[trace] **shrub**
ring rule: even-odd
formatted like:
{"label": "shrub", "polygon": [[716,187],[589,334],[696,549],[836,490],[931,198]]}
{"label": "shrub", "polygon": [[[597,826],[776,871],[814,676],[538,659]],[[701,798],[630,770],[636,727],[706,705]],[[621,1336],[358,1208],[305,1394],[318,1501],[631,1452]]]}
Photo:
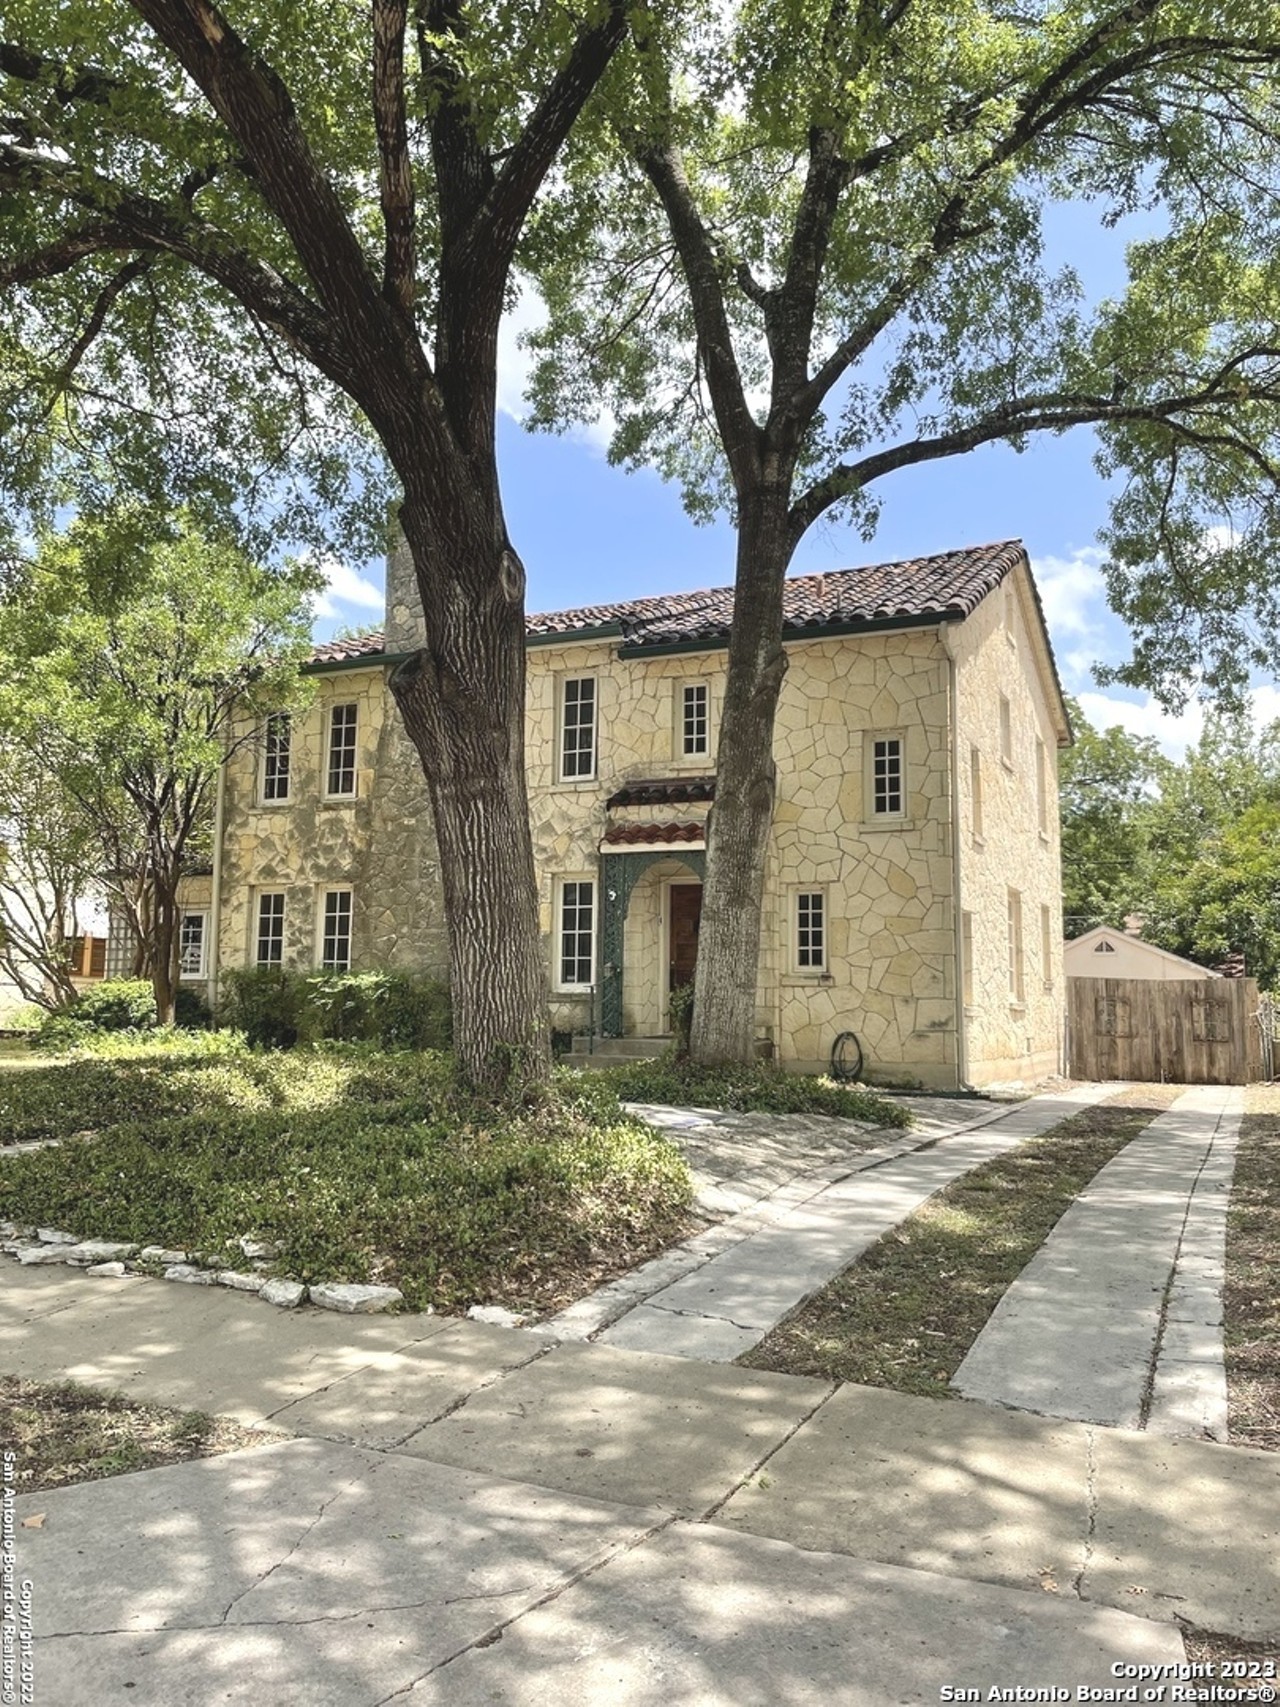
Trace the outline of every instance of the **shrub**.
{"label": "shrub", "polygon": [[155,1001],[151,984],[147,981],[118,979],[96,983],[84,990],[73,1004],[50,1015],[44,1020],[33,1039],[34,1047],[46,1050],[57,1050],[72,1046],[88,1033],[103,1032],[140,1031],[154,1027],[156,1022]]}
{"label": "shrub", "polygon": [[433,978],[406,972],[332,973],[303,974],[271,966],[228,972],[223,977],[224,1004],[221,1016],[257,1046],[288,1049],[296,1044],[329,1040],[373,1042],[385,1048],[440,1049],[448,1046],[452,1034],[448,988]]}

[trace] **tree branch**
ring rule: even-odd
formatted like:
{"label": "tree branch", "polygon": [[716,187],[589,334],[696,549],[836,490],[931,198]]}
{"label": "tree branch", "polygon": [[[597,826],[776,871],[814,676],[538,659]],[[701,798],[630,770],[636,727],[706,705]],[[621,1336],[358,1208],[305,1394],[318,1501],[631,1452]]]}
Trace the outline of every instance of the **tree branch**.
{"label": "tree branch", "polygon": [[[1054,398],[1046,396],[1016,400],[967,425],[933,437],[912,440],[841,465],[812,485],[788,512],[792,535],[796,542],[829,506],[899,469],[962,454],[979,446],[1036,432],[1059,432],[1074,426],[1113,423],[1158,423],[1188,443],[1223,449],[1245,456],[1267,480],[1280,489],[1280,469],[1259,448],[1232,431],[1197,430],[1185,418],[1228,402],[1230,395],[1216,377],[1199,391],[1146,404],[1127,404],[1103,398],[1067,394]],[[1280,404],[1280,385],[1251,392],[1259,400]],[[1238,363],[1232,361],[1221,372],[1233,372]]]}
{"label": "tree branch", "polygon": [[385,233],[383,294],[407,316],[412,316],[416,284],[415,198],[412,165],[408,142],[404,73],[404,50],[407,15],[407,0],[373,0],[373,104],[380,159],[380,195]]}
{"label": "tree branch", "polygon": [[661,200],[680,254],[690,297],[698,343],[719,433],[740,493],[760,478],[764,438],[748,407],[733,342],[715,248],[700,215],[677,148],[638,137],[631,142],[633,154]]}

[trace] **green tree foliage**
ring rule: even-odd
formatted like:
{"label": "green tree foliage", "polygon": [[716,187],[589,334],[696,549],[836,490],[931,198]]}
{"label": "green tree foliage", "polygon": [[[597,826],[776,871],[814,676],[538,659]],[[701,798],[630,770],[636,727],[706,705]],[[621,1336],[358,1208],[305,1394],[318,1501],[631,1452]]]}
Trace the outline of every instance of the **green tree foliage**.
{"label": "green tree foliage", "polygon": [[[1134,662],[1116,674],[1180,701],[1194,674],[1226,694],[1275,655],[1280,618],[1269,571],[1280,542],[1280,232],[1277,167],[1280,156],[1280,11],[1273,0],[1069,0],[1021,9],[985,0],[751,0],[712,14],[692,54],[651,18],[603,124],[584,138],[566,194],[545,221],[538,263],[551,313],[533,399],[541,425],[613,412],[612,458],[679,479],[695,516],[727,507],[737,520],[736,604],[711,827],[693,1036],[695,1057],[745,1059],[751,1048],[760,905],[772,795],[771,730],[783,669],[780,588],[797,543],[820,517],[842,512],[871,536],[885,478],[900,469],[1086,425],[1098,432],[1103,471],[1121,476],[1108,542],[1110,598],[1139,636]],[[1128,285],[1117,298],[1090,305],[1074,268],[1050,263],[1044,208],[1056,200],[1092,208],[1101,228],[1137,213],[1147,234],[1128,248]]]}
{"label": "green tree foliage", "polygon": [[256,566],[229,539],[205,534],[180,519],[166,531],[134,510],[41,533],[34,556],[13,566],[0,592],[0,771],[18,770],[27,788],[45,789],[67,817],[68,847],[95,853],[99,873],[136,934],[162,1023],[173,1022],[180,945],[177,894],[184,864],[208,849],[213,787],[221,768],[257,718],[298,701],[298,663],[310,647],[309,596],[319,586],[316,572],[298,565],[275,573]]}
{"label": "green tree foliage", "polygon": [[1153,741],[1135,737],[1117,725],[1100,732],[1089,725],[1076,702],[1069,702],[1076,741],[1061,754],[1059,771],[1064,924],[1067,937],[1076,936],[1102,923],[1122,928],[1127,915],[1137,910],[1149,863],[1150,824],[1155,810],[1157,785],[1173,768]]}
{"label": "green tree foliage", "polygon": [[1257,734],[1237,717],[1211,717],[1202,739],[1179,764],[1162,756],[1153,742],[1134,737],[1118,727],[1094,731],[1074,706],[1075,746],[1063,756],[1061,777],[1065,934],[1075,936],[1100,923],[1122,926],[1129,914],[1140,918],[1143,939],[1211,967],[1233,960],[1265,987],[1280,986],[1280,724]]}
{"label": "green tree foliage", "polygon": [[1232,958],[1243,961],[1244,970],[1268,988],[1280,983],[1280,724],[1257,734],[1237,718],[1213,718],[1199,744],[1189,750],[1184,764],[1168,767],[1149,822],[1148,864],[1141,906],[1145,936],[1164,947],[1212,966]]}

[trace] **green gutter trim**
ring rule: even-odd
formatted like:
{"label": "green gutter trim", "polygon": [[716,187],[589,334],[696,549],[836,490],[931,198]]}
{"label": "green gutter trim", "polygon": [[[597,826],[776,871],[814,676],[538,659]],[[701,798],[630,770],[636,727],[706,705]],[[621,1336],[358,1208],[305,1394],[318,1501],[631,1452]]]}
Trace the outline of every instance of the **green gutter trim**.
{"label": "green gutter trim", "polygon": [[345,659],[309,661],[301,666],[300,673],[310,675],[358,669],[380,669],[386,666],[399,664],[413,654],[409,653],[390,654],[379,651]]}

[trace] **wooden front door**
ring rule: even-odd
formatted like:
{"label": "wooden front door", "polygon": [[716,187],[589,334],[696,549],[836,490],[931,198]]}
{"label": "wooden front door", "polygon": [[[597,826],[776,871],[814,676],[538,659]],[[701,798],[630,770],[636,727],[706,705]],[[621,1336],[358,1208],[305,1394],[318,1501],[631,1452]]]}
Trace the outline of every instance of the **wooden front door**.
{"label": "wooden front door", "polygon": [[669,990],[674,990],[692,982],[695,968],[701,907],[701,884],[672,884],[669,890]]}

